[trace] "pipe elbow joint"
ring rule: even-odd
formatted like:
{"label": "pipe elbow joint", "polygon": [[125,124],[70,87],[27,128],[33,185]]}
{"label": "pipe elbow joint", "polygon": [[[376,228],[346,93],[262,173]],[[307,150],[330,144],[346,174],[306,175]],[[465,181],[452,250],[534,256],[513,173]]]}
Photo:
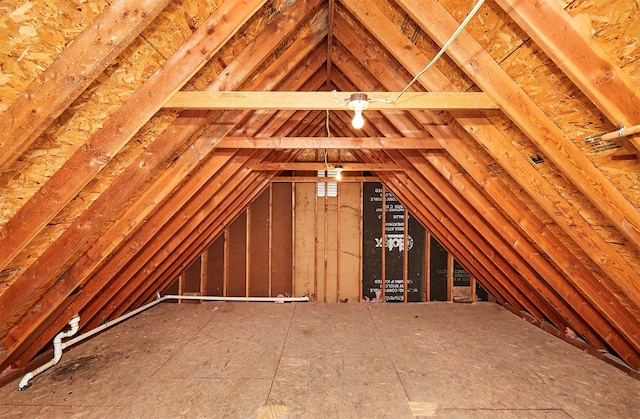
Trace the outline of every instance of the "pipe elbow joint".
{"label": "pipe elbow joint", "polygon": [[29,388],[32,385],[29,382],[33,377],[34,376],[32,372],[28,372],[22,379],[19,384],[19,388],[18,389],[19,391],[23,391]]}
{"label": "pipe elbow joint", "polygon": [[76,333],[78,331],[79,327],[80,317],[77,315],[73,317],[68,324],[71,326],[71,330],[68,332],[72,335]]}

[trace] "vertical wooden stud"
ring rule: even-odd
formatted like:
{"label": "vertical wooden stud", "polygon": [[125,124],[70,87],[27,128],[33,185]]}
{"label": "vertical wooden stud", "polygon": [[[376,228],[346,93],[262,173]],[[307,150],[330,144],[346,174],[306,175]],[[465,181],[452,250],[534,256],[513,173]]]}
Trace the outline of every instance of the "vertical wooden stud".
{"label": "vertical wooden stud", "polygon": [[250,252],[251,237],[250,239],[251,213],[251,205],[247,206],[246,215],[245,240],[245,297],[250,297],[250,281],[251,273],[250,263],[251,259]]}
{"label": "vertical wooden stud", "polygon": [[200,296],[206,295],[207,284],[208,260],[208,248],[203,251],[200,257],[201,264],[200,287],[199,292]]}
{"label": "vertical wooden stud", "polygon": [[272,293],[272,255],[273,221],[273,184],[269,184],[269,194],[268,221],[268,296],[273,296]]}
{"label": "vertical wooden stud", "polygon": [[381,250],[381,295],[382,301],[386,301],[386,189],[383,184],[381,194],[382,192],[381,223],[382,226],[381,231],[381,239],[382,243]]}
{"label": "vertical wooden stud", "polygon": [[476,283],[476,281],[475,276],[471,275],[470,274],[470,278],[471,296],[471,301],[473,302],[477,302]]}
{"label": "vertical wooden stud", "polygon": [[[325,188],[324,203],[324,215],[323,220],[324,224],[323,226],[324,230],[323,235],[323,301],[326,302],[328,301],[327,293],[328,295],[328,263],[329,233],[329,211],[328,204],[329,206],[328,193],[328,181]],[[325,171],[326,176],[327,171]]]}
{"label": "vertical wooden stud", "polygon": [[[184,272],[180,274],[178,280],[178,295],[183,295],[185,277]],[[178,299],[178,304],[179,304],[183,303],[181,299]]]}
{"label": "vertical wooden stud", "polygon": [[407,208],[403,206],[404,210],[404,223],[403,246],[403,252],[404,250],[403,259],[403,302],[406,303],[408,302],[408,231],[409,227],[408,212]]}
{"label": "vertical wooden stud", "polygon": [[425,264],[425,273],[424,277],[425,283],[425,287],[423,295],[423,302],[429,302],[430,300],[431,274],[430,276],[431,268],[431,237],[429,231],[425,228],[425,253],[426,253],[424,262]]}
{"label": "vertical wooden stud", "polygon": [[[314,228],[314,265],[314,279],[313,277],[314,295],[317,302],[318,300],[318,242],[319,238],[318,236],[319,232],[318,219],[319,210],[318,212],[318,198],[317,187],[314,196],[314,221],[315,219]],[[325,195],[326,193],[326,183],[325,185]]]}
{"label": "vertical wooden stud", "polygon": [[292,257],[291,272],[291,282],[292,296],[299,296],[295,285],[296,281],[296,248],[295,244],[296,232],[296,223],[295,221],[297,217],[296,192],[296,183],[292,181],[292,187],[291,202],[292,208],[291,227],[292,231],[291,240]]}
{"label": "vertical wooden stud", "polygon": [[224,239],[223,244],[223,262],[224,266],[223,271],[223,296],[228,296],[229,268],[229,245],[228,241],[229,235],[229,227],[225,227],[223,235]]}
{"label": "vertical wooden stud", "polygon": [[339,181],[337,184],[337,218],[336,223],[337,221],[336,248],[336,302],[340,302],[340,266],[341,240],[341,198],[341,184]]}
{"label": "vertical wooden stud", "polygon": [[363,203],[364,185],[361,181],[360,186],[360,196],[359,201],[360,205],[359,218],[359,228],[360,232],[359,237],[359,247],[360,257],[358,258],[359,262],[359,268],[358,272],[359,278],[359,297],[358,302],[362,302],[363,292],[363,255],[363,234],[364,230],[363,215],[364,207]]}
{"label": "vertical wooden stud", "polygon": [[453,280],[454,262],[453,257],[451,253],[448,253],[447,262],[447,301],[452,302],[453,300]]}

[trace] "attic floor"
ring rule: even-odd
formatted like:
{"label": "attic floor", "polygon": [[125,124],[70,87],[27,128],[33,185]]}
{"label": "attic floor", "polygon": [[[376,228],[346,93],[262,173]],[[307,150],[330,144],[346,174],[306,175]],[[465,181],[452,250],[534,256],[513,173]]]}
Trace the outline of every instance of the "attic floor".
{"label": "attic floor", "polygon": [[460,304],[443,303],[405,304],[233,303],[171,304],[160,304],[66,351],[58,365],[31,380],[32,387],[22,392],[17,391],[18,380],[0,389],[0,417],[109,417],[349,418],[408,418],[419,416],[442,418],[638,418],[640,410],[640,382],[621,371],[544,332],[492,303]]}

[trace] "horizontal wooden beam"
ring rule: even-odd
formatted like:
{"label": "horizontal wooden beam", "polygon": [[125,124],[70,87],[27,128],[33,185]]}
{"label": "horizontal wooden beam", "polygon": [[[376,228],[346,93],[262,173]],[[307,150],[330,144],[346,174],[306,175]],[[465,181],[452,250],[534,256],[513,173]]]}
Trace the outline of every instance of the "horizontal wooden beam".
{"label": "horizontal wooden beam", "polygon": [[[328,178],[323,178],[315,176],[276,176],[271,179],[271,183],[317,183],[331,181],[336,181],[335,178],[330,177]],[[375,176],[354,176],[344,175],[340,181],[340,183],[351,183],[374,182],[380,182],[379,178]]]}
{"label": "horizontal wooden beam", "polygon": [[279,171],[283,170],[298,171],[334,170],[336,166],[342,166],[343,172],[356,171],[369,171],[373,172],[380,171],[401,171],[402,169],[395,164],[371,163],[340,163],[330,162],[326,164],[323,162],[294,162],[290,163],[258,163],[252,167],[253,170],[262,171]]}
{"label": "horizontal wooden beam", "polygon": [[[218,109],[265,109],[288,110],[349,110],[347,103],[351,95],[356,92],[335,92],[272,91],[180,91],[165,103],[164,108],[195,109],[205,110]],[[368,110],[393,110],[419,109],[442,110],[481,109],[498,109],[497,105],[482,92],[406,92],[399,97],[399,92],[364,92],[369,100]]]}
{"label": "horizontal wooden beam", "polygon": [[444,149],[439,141],[431,137],[427,138],[385,137],[270,137],[266,138],[256,137],[225,137],[216,142],[216,148],[220,148],[241,149],[245,148],[256,149],[264,148],[269,149],[419,149],[423,150],[430,149]]}

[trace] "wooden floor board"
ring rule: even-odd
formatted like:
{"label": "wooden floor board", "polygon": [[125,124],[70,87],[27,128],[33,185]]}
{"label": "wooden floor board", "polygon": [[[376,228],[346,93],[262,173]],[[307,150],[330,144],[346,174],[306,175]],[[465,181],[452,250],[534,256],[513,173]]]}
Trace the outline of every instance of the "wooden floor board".
{"label": "wooden floor board", "polygon": [[59,364],[33,379],[31,388],[18,393],[18,380],[0,389],[0,418],[37,417],[155,417],[304,418],[522,418],[528,419],[635,418],[640,410],[640,382],[614,367],[550,335],[492,303],[459,304],[445,303],[408,304],[232,303],[171,304],[165,302],[65,351]]}

